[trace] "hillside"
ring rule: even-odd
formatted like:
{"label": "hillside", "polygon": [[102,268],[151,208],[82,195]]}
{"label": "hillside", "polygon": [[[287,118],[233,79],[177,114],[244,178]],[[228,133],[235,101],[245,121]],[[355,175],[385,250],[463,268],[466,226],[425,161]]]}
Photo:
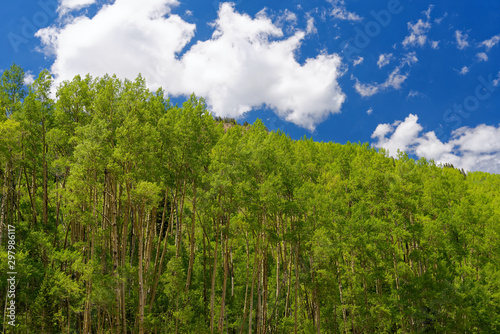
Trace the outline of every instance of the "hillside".
{"label": "hillside", "polygon": [[45,70],[28,90],[23,84],[24,72],[16,65],[3,73],[0,83],[0,164],[1,205],[0,300],[5,301],[2,328],[11,333],[313,333],[492,333],[500,331],[500,176],[481,172],[465,173],[450,166],[437,166],[431,161],[410,159],[404,152],[396,160],[364,144],[319,143],[309,139],[293,140],[282,132],[269,132],[261,122],[243,126],[217,120],[209,113],[203,100],[192,95],[182,106],[173,106],[161,91],[149,92],[142,78],[125,82],[109,76],[101,78],[77,77],[58,88],[56,101],[50,97],[51,77]]}

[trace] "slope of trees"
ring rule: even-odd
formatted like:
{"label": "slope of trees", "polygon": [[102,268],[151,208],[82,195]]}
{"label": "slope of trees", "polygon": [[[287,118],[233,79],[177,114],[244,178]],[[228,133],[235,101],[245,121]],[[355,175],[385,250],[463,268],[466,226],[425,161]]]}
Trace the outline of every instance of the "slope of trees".
{"label": "slope of trees", "polygon": [[181,106],[172,106],[161,90],[149,92],[142,77],[126,82],[113,77],[91,78],[78,76],[58,87],[55,101],[50,97],[51,75],[45,70],[29,88],[24,85],[22,69],[14,65],[2,74],[0,82],[0,300],[7,301],[8,224],[16,228],[16,327],[9,326],[5,307],[0,328],[7,333],[438,333],[494,333],[500,331],[500,176],[478,172],[464,174],[453,168],[439,166],[423,159],[415,161],[403,153],[396,160],[365,145],[320,143],[305,138],[296,142],[281,132],[268,132],[259,120],[254,125],[226,127],[211,116],[202,100],[192,96]]}

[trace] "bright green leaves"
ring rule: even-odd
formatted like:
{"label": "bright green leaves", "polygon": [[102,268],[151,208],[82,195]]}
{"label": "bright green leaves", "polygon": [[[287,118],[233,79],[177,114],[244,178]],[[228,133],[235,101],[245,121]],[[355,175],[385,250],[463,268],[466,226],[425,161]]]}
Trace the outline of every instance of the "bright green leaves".
{"label": "bright green leaves", "polygon": [[22,135],[20,123],[10,119],[8,119],[0,122],[0,161],[5,161],[5,159],[9,159],[19,152]]}
{"label": "bright green leaves", "polygon": [[23,100],[26,94],[24,83],[24,78],[25,74],[22,68],[15,64],[13,64],[9,69],[3,72],[0,78],[0,121],[19,111],[21,108]]}
{"label": "bright green leaves", "polygon": [[[43,71],[26,94],[22,70],[14,66],[0,78],[0,214],[3,224],[17,224],[21,250],[17,256],[23,268],[19,292],[19,311],[26,320],[23,330],[54,332],[188,332],[322,332],[326,333],[459,332],[497,332],[500,325],[500,208],[500,177],[480,172],[465,174],[453,168],[442,168],[423,159],[415,162],[402,152],[396,160],[361,144],[318,143],[310,139],[293,140],[282,132],[268,132],[261,120],[246,126],[211,116],[203,99],[192,96],[181,106],[172,106],[162,90],[150,92],[143,78],[122,81],[115,77],[77,77],[62,84],[56,92],[57,100],[52,101],[50,73]],[[5,262],[7,252],[1,251],[0,256]]]}

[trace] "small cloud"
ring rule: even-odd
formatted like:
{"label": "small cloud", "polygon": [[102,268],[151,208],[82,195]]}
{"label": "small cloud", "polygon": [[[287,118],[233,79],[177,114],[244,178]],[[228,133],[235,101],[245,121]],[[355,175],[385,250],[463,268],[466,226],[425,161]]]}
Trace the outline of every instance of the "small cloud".
{"label": "small cloud", "polygon": [[429,21],[430,19],[430,15],[432,10],[434,6],[434,5],[431,4],[428,8],[427,10],[422,12],[427,18]]}
{"label": "small cloud", "polygon": [[363,97],[369,97],[374,95],[378,93],[379,91],[379,85],[373,84],[363,84],[358,81],[357,81],[354,87],[355,87],[356,91]]}
{"label": "small cloud", "polygon": [[373,111],[373,108],[369,108],[366,112],[368,115],[372,115]]}
{"label": "small cloud", "polygon": [[462,66],[462,70],[461,68],[459,72],[461,75],[464,75],[468,73],[469,71],[469,67],[465,66],[463,68]]}
{"label": "small cloud", "polygon": [[345,2],[344,0],[329,0],[333,7],[333,11],[332,9],[331,14],[335,19],[350,21],[353,22],[357,22],[362,21],[362,17],[361,17],[355,13],[351,12],[350,12],[346,9]]}
{"label": "small cloud", "polygon": [[425,95],[420,92],[414,90],[410,90],[410,92],[408,94],[407,98],[423,97]]}
{"label": "small cloud", "polygon": [[353,66],[356,66],[361,64],[364,60],[364,58],[362,57],[358,57],[358,58],[353,60]]}
{"label": "small cloud", "polygon": [[317,33],[317,29],[314,24],[314,18],[310,17],[307,22],[306,33],[307,34],[315,34]]}
{"label": "small cloud", "polygon": [[400,74],[401,67],[396,67],[389,75],[385,82],[378,84],[377,83],[373,84],[362,84],[356,79],[356,83],[354,87],[359,94],[363,97],[369,97],[374,95],[384,90],[391,88],[398,90],[407,78],[408,74]]}
{"label": "small cloud", "polygon": [[416,52],[412,52],[405,54],[404,57],[403,57],[400,62],[400,67],[406,65],[410,66],[418,62],[418,58],[416,56]]}
{"label": "small cloud", "polygon": [[439,43],[441,42],[437,41],[431,41],[431,45],[432,49],[436,50],[439,49]]}
{"label": "small cloud", "polygon": [[424,21],[420,19],[414,24],[408,21],[408,30],[410,31],[410,35],[405,38],[401,44],[405,47],[414,46],[418,45],[422,47],[424,46],[427,40],[427,35],[426,35],[431,28],[431,24],[427,21]]}
{"label": "small cloud", "polygon": [[399,65],[390,73],[387,79],[382,83],[378,83],[366,84],[360,83],[356,78],[356,83],[354,87],[359,94],[364,97],[368,97],[376,94],[387,89],[391,88],[399,90],[408,77],[408,73],[401,74],[401,70],[406,66],[410,66],[419,61],[415,52],[411,52],[403,56],[401,60]]}
{"label": "small cloud", "polygon": [[30,85],[34,83],[35,79],[33,73],[31,71],[27,71],[26,73],[25,71],[24,81],[26,85]]}
{"label": "small cloud", "polygon": [[469,44],[467,40],[469,35],[458,30],[455,31],[455,36],[457,44],[458,49],[462,50],[469,46]]}
{"label": "small cloud", "polygon": [[186,10],[185,13],[185,15],[189,17],[192,16],[193,16],[193,12],[190,10]]}
{"label": "small cloud", "polygon": [[488,61],[488,57],[486,53],[482,52],[480,53],[479,53],[476,55],[479,60],[482,61]]}
{"label": "small cloud", "polygon": [[499,72],[497,77],[498,78],[493,80],[493,84],[496,88],[496,86],[499,86],[500,82],[500,72]]}
{"label": "small cloud", "polygon": [[391,53],[387,54],[380,54],[377,63],[378,67],[381,68],[386,65],[388,65],[393,58],[393,54]]}
{"label": "small cloud", "polygon": [[447,11],[443,16],[443,17],[437,18],[433,21],[437,24],[439,24],[443,21],[444,17],[445,19],[448,15]]}
{"label": "small cloud", "polygon": [[480,43],[479,46],[483,46],[484,47],[489,51],[489,50],[500,42],[500,34],[495,36],[494,36],[491,38]]}

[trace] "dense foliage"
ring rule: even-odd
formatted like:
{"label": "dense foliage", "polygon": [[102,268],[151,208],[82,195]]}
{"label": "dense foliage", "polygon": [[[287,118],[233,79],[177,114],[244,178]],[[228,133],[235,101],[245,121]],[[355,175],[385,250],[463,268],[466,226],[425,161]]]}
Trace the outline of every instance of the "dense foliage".
{"label": "dense foliage", "polygon": [[296,141],[279,132],[268,132],[261,121],[249,126],[227,126],[212,117],[202,100],[192,96],[180,107],[171,105],[161,90],[149,92],[141,76],[134,81],[121,81],[114,77],[76,77],[58,88],[55,100],[50,93],[51,75],[45,70],[31,86],[24,85],[22,69],[14,65],[0,77],[0,169],[1,203],[0,300],[7,301],[7,225],[16,226],[16,328],[12,328],[3,314],[1,328],[6,332],[29,333],[457,333],[494,333],[500,331],[500,176],[478,172],[466,173],[421,159],[415,162],[402,152],[398,160],[361,144],[318,143],[306,138]]}

